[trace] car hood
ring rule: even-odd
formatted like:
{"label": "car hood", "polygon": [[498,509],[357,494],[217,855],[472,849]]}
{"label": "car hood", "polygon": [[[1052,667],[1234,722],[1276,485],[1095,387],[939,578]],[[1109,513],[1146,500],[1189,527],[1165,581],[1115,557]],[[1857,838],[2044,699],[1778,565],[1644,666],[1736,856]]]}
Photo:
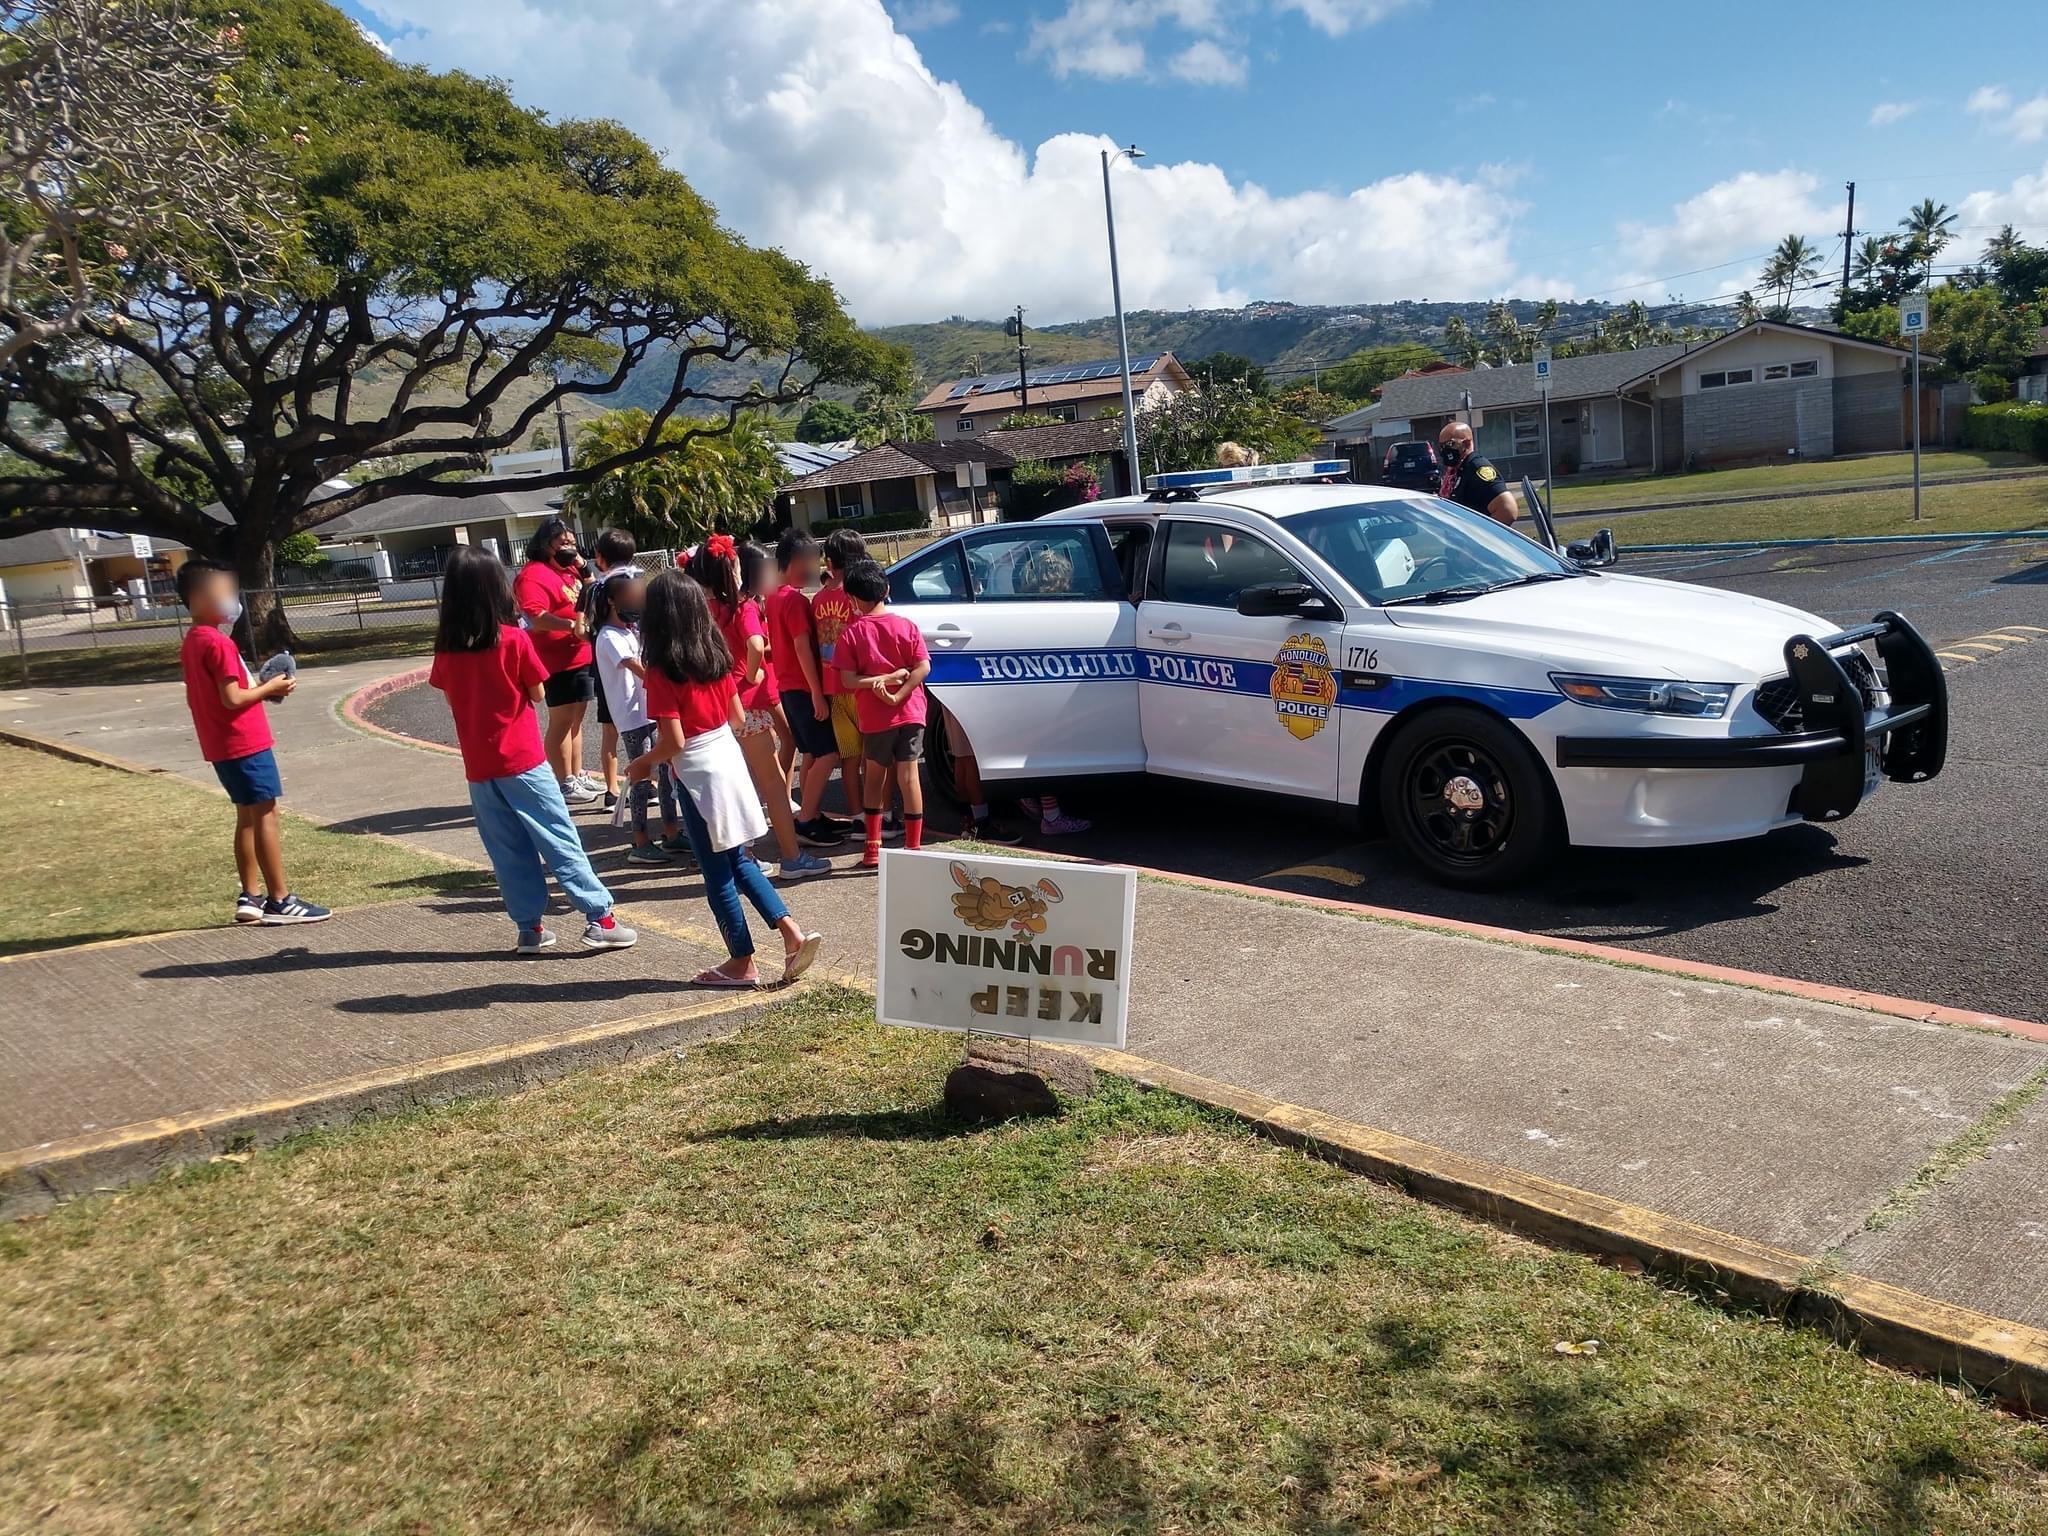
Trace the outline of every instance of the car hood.
{"label": "car hood", "polygon": [[1785,672],[1784,644],[1792,634],[1826,635],[1840,627],[1816,615],[1764,599],[1704,586],[1613,573],[1530,585],[1437,606],[1400,606],[1386,610],[1387,619],[1402,629],[1424,631],[1494,651],[1512,651],[1562,666],[1610,666],[1627,674],[1719,682],[1751,681]]}

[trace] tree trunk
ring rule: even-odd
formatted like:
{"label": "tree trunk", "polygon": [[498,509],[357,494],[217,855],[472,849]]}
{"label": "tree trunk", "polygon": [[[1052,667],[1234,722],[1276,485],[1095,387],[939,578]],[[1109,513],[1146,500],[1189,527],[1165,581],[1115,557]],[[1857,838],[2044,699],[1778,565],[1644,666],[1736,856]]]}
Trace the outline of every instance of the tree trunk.
{"label": "tree trunk", "polygon": [[292,648],[295,642],[287,610],[276,593],[276,556],[273,544],[266,538],[244,532],[235,554],[235,566],[242,591],[244,614],[236,631],[245,653],[260,662],[279,651]]}

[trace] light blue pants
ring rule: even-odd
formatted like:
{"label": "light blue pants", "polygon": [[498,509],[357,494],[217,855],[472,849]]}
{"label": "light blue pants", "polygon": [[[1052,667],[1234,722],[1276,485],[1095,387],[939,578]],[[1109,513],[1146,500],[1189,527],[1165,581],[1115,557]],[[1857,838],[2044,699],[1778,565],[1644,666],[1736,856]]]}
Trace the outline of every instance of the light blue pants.
{"label": "light blue pants", "polygon": [[755,945],[747,923],[742,902],[742,895],[769,925],[778,925],[790,913],[745,845],[727,850],[712,850],[709,830],[688,789],[678,786],[685,831],[704,882],[706,896],[731,958],[739,959],[755,954]]}
{"label": "light blue pants", "polygon": [[546,873],[551,871],[568,899],[592,921],[612,912],[612,895],[594,873],[551,767],[545,762],[523,774],[468,785],[478,831],[489,856],[508,913],[523,930],[539,925],[547,907]]}

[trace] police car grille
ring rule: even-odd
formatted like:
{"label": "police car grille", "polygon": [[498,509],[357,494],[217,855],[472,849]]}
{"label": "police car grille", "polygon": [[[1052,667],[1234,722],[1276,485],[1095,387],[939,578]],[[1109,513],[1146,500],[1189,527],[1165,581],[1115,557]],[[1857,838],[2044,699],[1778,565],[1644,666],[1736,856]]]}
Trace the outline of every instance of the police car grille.
{"label": "police car grille", "polygon": [[[1767,679],[1759,685],[1754,704],[1759,714],[1778,731],[1790,733],[1803,729],[1803,708],[1797,685],[1788,675]],[[1836,655],[1857,688],[1866,711],[1876,707],[1876,696],[1880,686],[1876,670],[1866,655],[1859,649]]]}

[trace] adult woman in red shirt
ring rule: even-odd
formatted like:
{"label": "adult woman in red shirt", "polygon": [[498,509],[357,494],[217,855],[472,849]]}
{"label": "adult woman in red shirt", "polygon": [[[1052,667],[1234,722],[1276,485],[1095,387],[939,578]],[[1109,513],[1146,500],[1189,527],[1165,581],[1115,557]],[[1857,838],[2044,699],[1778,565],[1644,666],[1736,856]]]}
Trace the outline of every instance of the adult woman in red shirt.
{"label": "adult woman in red shirt", "polygon": [[596,688],[588,625],[577,604],[582,588],[580,559],[573,530],[559,517],[549,517],[528,542],[525,562],[514,581],[514,597],[548,676],[542,688],[547,711],[544,747],[547,760],[569,804],[588,804],[602,794],[602,786],[581,773],[583,720]]}

